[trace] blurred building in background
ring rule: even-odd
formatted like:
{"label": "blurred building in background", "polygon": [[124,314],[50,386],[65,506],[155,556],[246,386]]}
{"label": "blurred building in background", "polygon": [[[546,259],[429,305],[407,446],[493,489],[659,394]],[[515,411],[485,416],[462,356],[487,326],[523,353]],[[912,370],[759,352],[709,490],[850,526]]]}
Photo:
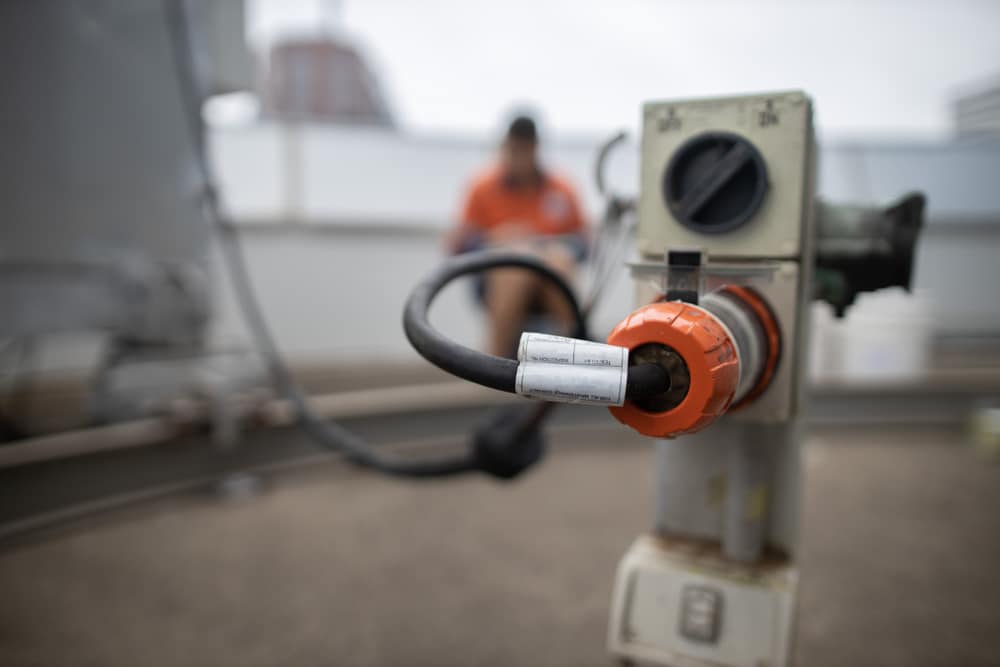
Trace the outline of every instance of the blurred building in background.
{"label": "blurred building in background", "polygon": [[954,124],[957,135],[963,138],[980,138],[985,137],[1000,138],[1000,74],[989,82],[971,89],[957,97],[953,103]]}
{"label": "blurred building in background", "polygon": [[278,120],[324,122],[392,127],[396,125],[378,81],[355,46],[344,39],[327,36],[291,39],[277,43],[270,50],[263,88],[263,109],[266,117]]}

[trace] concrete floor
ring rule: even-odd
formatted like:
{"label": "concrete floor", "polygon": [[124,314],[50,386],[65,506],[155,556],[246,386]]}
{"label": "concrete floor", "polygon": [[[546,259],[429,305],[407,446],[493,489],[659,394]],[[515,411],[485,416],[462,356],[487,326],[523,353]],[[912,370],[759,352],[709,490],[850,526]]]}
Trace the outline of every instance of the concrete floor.
{"label": "concrete floor", "polygon": [[[646,528],[652,511],[652,452],[646,443],[631,441],[618,447],[584,444],[558,447],[546,465],[522,481],[507,485],[476,478],[424,484],[382,479],[329,465],[281,476],[262,496],[238,501],[179,496],[101,518],[0,553],[0,665],[612,665],[603,648],[612,573],[617,561],[636,534]],[[1000,466],[982,464],[950,431],[825,430],[812,437],[806,456],[807,485],[800,616],[794,653],[799,666],[894,665],[1000,665]]]}

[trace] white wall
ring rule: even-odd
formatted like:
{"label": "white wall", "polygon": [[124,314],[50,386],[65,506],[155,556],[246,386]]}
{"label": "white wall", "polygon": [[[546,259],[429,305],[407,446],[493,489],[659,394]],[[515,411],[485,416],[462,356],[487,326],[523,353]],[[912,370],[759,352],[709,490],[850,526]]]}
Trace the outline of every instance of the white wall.
{"label": "white wall", "polygon": [[[408,135],[381,128],[311,125],[294,126],[266,123],[243,127],[216,129],[211,137],[216,173],[232,216],[243,221],[294,221],[319,225],[364,224],[368,226],[393,226],[445,228],[456,215],[465,186],[494,158],[495,146],[488,138]],[[555,140],[543,145],[543,159],[578,187],[585,204],[596,215],[603,204],[593,185],[593,162],[602,137]],[[616,152],[609,164],[613,182],[624,192],[636,191],[638,162],[634,144]]]}
{"label": "white wall", "polygon": [[[305,361],[330,362],[361,359],[418,360],[402,334],[401,317],[404,301],[415,282],[435,268],[444,257],[440,237],[453,222],[466,184],[493,158],[494,145],[483,140],[403,135],[383,129],[327,126],[292,127],[267,124],[214,132],[212,140],[214,158],[227,209],[241,225],[243,242],[263,307],[288,356]],[[601,212],[601,200],[593,187],[592,164],[597,141],[564,141],[547,147],[545,159],[578,186],[592,218]],[[458,284],[442,295],[433,312],[442,329],[468,345],[482,344],[482,312],[474,303],[468,284]],[[217,257],[218,311],[212,335],[222,345],[245,339],[242,323]],[[623,270],[594,319],[594,333],[608,332],[631,305],[631,287]],[[636,163],[634,150],[620,152],[610,164],[614,171],[613,183],[626,192],[634,190]]]}
{"label": "white wall", "polygon": [[[434,233],[392,234],[308,229],[269,230],[248,228],[242,233],[243,242],[261,304],[287,355],[302,361],[330,362],[368,359],[382,361],[415,361],[419,359],[404,337],[401,323],[404,301],[415,283],[434,269],[443,257],[439,237]],[[479,346],[483,343],[482,312],[473,300],[470,283],[463,281],[452,285],[440,296],[432,311],[432,321],[443,331],[466,345]],[[213,329],[214,339],[222,345],[245,339],[243,324],[221,265],[216,261],[219,288],[217,317]],[[632,302],[631,287],[623,269],[593,321],[595,334],[605,334],[628,312]]]}
{"label": "white wall", "polygon": [[[401,332],[399,319],[409,287],[442,259],[438,237],[452,222],[464,188],[473,173],[491,159],[493,147],[483,139],[405,135],[386,130],[344,127],[260,125],[216,132],[213,141],[224,192],[234,216],[244,223],[244,238],[263,303],[285,349],[298,358],[333,361],[358,358],[415,359]],[[1000,189],[990,187],[991,170],[1000,169],[1000,150],[961,144],[874,144],[837,144],[821,151],[820,192],[832,201],[883,204],[913,188],[928,192],[930,225],[918,246],[914,284],[921,298],[911,307],[926,315],[924,326],[938,332],[1000,332],[1000,301],[994,292],[1000,277]],[[592,217],[601,213],[601,199],[593,186],[593,162],[600,138],[557,140],[548,145],[546,160],[577,183]],[[482,338],[481,315],[464,287],[444,297],[436,312],[443,326],[463,342],[478,344]],[[624,270],[594,321],[595,334],[608,331],[632,305],[630,282]],[[636,145],[632,142],[617,150],[609,164],[610,181],[619,192],[634,193],[637,181]],[[897,304],[910,298],[901,293],[867,297],[863,315],[848,316],[868,326],[873,316],[884,311],[887,325],[908,307]],[[220,340],[239,340],[241,329],[232,302],[224,293],[215,332]]]}
{"label": "white wall", "polygon": [[[493,146],[485,139],[403,135],[383,130],[333,127],[257,125],[213,132],[213,153],[225,201],[241,228],[257,292],[284,349],[298,361],[334,362],[366,359],[417,361],[401,332],[402,305],[412,284],[442,261],[439,237],[452,221],[463,190],[472,173],[491,158]],[[986,146],[944,145],[889,146],[840,144],[822,150],[820,191],[832,199],[874,203],[887,200],[914,186],[930,194],[931,226],[919,244],[914,283],[921,293],[920,309],[934,331],[995,333],[1000,331],[1000,301],[994,287],[1000,283],[1000,189],[987,186],[1000,167],[1000,150]],[[600,213],[601,202],[592,183],[593,158],[600,138],[553,141],[547,151],[548,161],[578,184],[592,217]],[[468,345],[482,342],[482,316],[463,285],[444,295],[434,314],[444,329]],[[101,350],[99,336],[45,337],[33,368],[89,368]],[[220,265],[215,261],[217,308],[212,337],[217,344],[245,343],[247,338]],[[608,331],[633,304],[630,282],[624,270],[594,321],[595,335]],[[636,147],[632,143],[616,153],[610,164],[610,180],[620,192],[634,193],[637,173]],[[869,314],[880,310],[869,301]],[[886,319],[899,309],[885,309]]]}

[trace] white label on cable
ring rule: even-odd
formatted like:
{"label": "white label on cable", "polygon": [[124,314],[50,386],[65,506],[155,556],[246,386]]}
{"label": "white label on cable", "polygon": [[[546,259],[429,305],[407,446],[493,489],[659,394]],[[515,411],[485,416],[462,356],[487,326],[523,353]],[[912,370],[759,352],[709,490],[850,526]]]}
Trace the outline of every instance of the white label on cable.
{"label": "white label on cable", "polygon": [[518,362],[562,364],[577,366],[600,367],[623,369],[627,367],[628,353],[627,348],[564,337],[537,333],[522,333],[518,349]]}
{"label": "white label on cable", "polygon": [[626,365],[620,368],[587,366],[576,366],[558,363],[521,362],[518,367],[515,389],[517,394],[559,402],[592,405],[624,405],[628,369]]}

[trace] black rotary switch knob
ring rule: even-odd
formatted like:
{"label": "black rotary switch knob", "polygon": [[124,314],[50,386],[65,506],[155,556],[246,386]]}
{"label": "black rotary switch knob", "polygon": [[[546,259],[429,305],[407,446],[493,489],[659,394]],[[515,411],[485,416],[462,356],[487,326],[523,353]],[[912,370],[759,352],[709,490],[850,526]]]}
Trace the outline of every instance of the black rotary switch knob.
{"label": "black rotary switch knob", "polygon": [[737,134],[726,132],[707,132],[692,137],[679,147],[668,164],[663,179],[663,192],[666,204],[671,213],[683,226],[694,231],[710,234],[724,233],[737,228],[749,221],[762,204],[768,187],[767,171],[763,158],[751,142]]}

